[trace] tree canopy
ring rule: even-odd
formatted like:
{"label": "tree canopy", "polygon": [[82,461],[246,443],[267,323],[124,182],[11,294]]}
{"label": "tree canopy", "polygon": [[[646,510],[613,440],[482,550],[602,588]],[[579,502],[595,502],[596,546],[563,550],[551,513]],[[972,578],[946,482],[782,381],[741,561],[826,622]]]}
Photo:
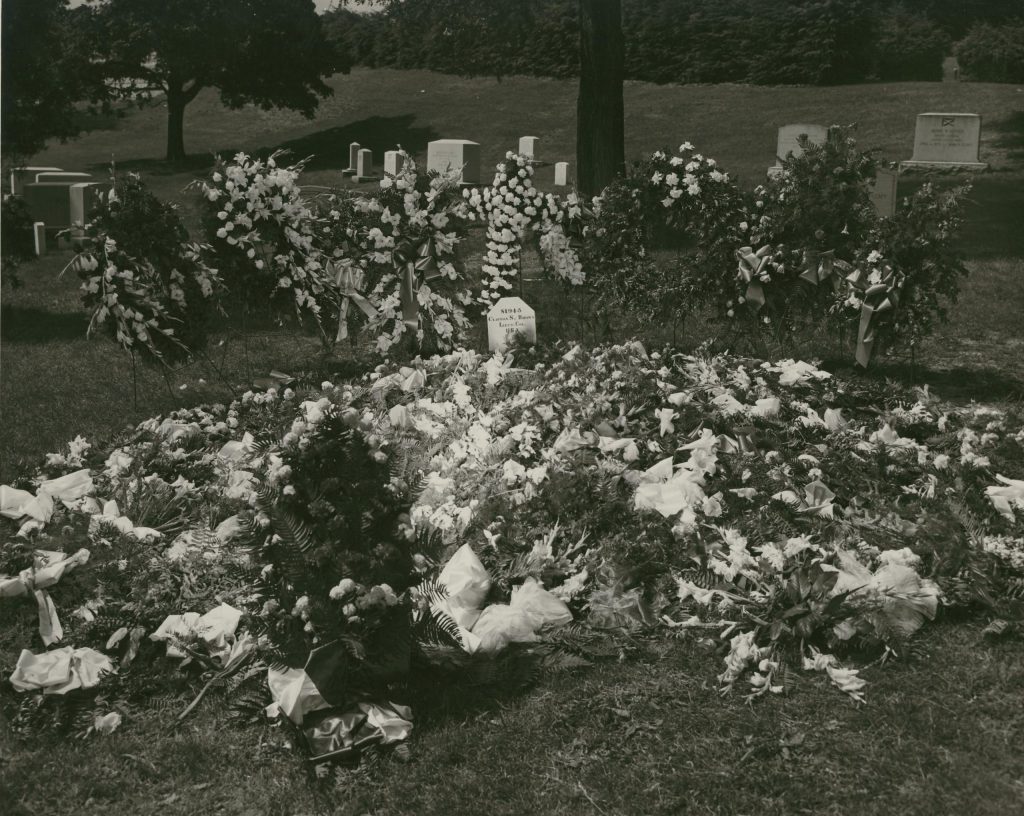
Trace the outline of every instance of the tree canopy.
{"label": "tree canopy", "polygon": [[252,103],[265,108],[290,108],[311,118],[321,99],[332,92],[322,79],[350,66],[345,56],[325,35],[312,0],[95,0],[93,44],[107,76],[121,81],[121,92],[135,95],[159,92],[165,95],[168,113],[167,158],[175,161],[185,156],[183,129],[184,109],[204,88],[218,88],[223,104],[235,108]]}
{"label": "tree canopy", "polygon": [[66,0],[2,0],[2,44],[0,50],[2,61],[2,130],[1,135],[4,157],[12,160],[29,156],[41,150],[49,138],[67,139],[80,132],[82,117],[77,102],[97,101],[105,95],[102,77],[90,61],[88,43],[82,35],[89,12],[87,8],[69,9]]}

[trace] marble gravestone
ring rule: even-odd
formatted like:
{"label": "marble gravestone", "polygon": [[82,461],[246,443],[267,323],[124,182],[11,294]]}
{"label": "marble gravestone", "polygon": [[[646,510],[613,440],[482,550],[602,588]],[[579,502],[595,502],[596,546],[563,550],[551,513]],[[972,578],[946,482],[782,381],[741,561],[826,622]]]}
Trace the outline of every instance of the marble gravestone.
{"label": "marble gravestone", "polygon": [[461,170],[460,183],[470,185],[480,184],[481,178],[480,145],[473,141],[453,139],[444,139],[428,142],[427,170],[443,174],[451,170]]}
{"label": "marble gravestone", "polygon": [[70,220],[71,224],[83,225],[88,222],[90,218],[100,203],[103,193],[104,184],[96,182],[74,183],[69,188]]}
{"label": "marble gravestone", "polygon": [[402,169],[402,163],[401,154],[396,150],[390,150],[384,152],[383,169],[385,174],[393,177],[399,175]]}
{"label": "marble gravestone", "polygon": [[359,149],[357,156],[356,173],[353,180],[359,182],[374,180],[380,178],[373,174],[373,154],[371,149]]}
{"label": "marble gravestone", "polygon": [[518,297],[503,297],[487,312],[488,346],[490,351],[503,351],[518,334],[528,343],[535,344],[537,340],[535,310]]}
{"label": "marble gravestone", "polygon": [[358,154],[361,147],[360,143],[356,142],[352,142],[349,146],[349,166],[341,171],[343,176],[352,176],[357,174],[357,166]]}
{"label": "marble gravestone", "polygon": [[91,174],[82,172],[54,171],[36,173],[35,183],[60,183],[68,185],[90,181],[93,178]]}
{"label": "marble gravestone", "polygon": [[877,170],[875,180],[869,193],[870,199],[880,217],[893,217],[896,211],[897,195],[898,173],[892,170],[881,168]]}
{"label": "marble gravestone", "polygon": [[901,167],[985,169],[989,166],[979,161],[981,118],[978,114],[953,113],[924,113],[918,115],[916,121],[913,158],[901,163]]}
{"label": "marble gravestone", "polygon": [[48,232],[55,232],[69,227],[71,223],[70,184],[66,183],[31,183],[24,186],[24,196],[25,202],[33,221],[40,221],[44,223]]}
{"label": "marble gravestone", "polygon": [[824,126],[813,124],[798,124],[783,125],[778,131],[776,154],[776,164],[768,169],[769,176],[773,176],[782,172],[783,166],[783,160],[791,154],[797,159],[804,153],[799,143],[799,137],[805,134],[811,143],[822,145],[827,140],[828,128]]}
{"label": "marble gravestone", "polygon": [[42,221],[33,223],[33,237],[35,254],[38,256],[45,254],[46,250],[46,240],[45,225]]}
{"label": "marble gravestone", "polygon": [[568,182],[568,162],[556,162],[554,166],[554,186],[567,186]]}
{"label": "marble gravestone", "polygon": [[537,159],[537,144],[539,140],[537,136],[524,136],[519,139],[518,155],[525,156],[535,160]]}
{"label": "marble gravestone", "polygon": [[48,172],[60,172],[62,168],[50,166],[31,166],[27,167],[20,167],[12,169],[10,175],[10,193],[14,195],[22,195],[25,184],[35,182],[37,173]]}

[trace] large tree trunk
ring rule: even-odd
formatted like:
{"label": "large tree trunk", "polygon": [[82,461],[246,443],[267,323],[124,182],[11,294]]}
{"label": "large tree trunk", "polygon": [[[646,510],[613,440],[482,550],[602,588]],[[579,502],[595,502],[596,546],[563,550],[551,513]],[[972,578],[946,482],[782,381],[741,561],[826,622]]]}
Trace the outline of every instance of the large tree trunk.
{"label": "large tree trunk", "polygon": [[176,162],[185,159],[183,135],[184,113],[187,102],[181,88],[172,88],[167,91],[166,97],[168,116],[166,158],[167,162]]}
{"label": "large tree trunk", "polygon": [[580,52],[580,78],[577,109],[577,185],[585,195],[597,195],[617,175],[624,173],[624,132],[623,71],[624,53],[620,0],[579,0]]}

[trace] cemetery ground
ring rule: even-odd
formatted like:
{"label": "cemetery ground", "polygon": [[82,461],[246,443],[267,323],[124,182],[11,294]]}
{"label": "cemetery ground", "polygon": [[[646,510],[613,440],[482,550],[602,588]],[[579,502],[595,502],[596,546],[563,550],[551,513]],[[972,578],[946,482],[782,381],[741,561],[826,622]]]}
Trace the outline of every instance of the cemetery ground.
{"label": "cemetery ground", "polygon": [[[139,710],[112,736],[81,743],[25,745],[0,732],[0,799],[22,813],[538,813],[927,813],[1004,814],[1024,809],[1024,659],[1016,642],[982,644],[979,624],[947,621],[923,629],[907,659],[865,670],[870,702],[859,709],[825,683],[802,682],[793,694],[745,705],[739,693],[722,699],[713,681],[719,657],[690,640],[636,639],[617,660],[566,675],[544,677],[531,692],[512,698],[465,699],[461,689],[418,708],[411,764],[383,761],[311,786],[281,730],[225,725],[212,699],[178,730],[168,729],[177,711]],[[913,375],[947,398],[1018,401],[1024,391],[1024,230],[1024,94],[1013,86],[911,83],[830,88],[675,87],[629,83],[626,91],[627,157],[687,139],[752,186],[771,162],[776,128],[785,122],[859,122],[858,141],[889,159],[910,158],[915,114],[930,110],[967,110],[982,114],[982,156],[993,169],[976,177],[964,247],[971,271],[950,324],[927,342]],[[539,135],[543,161],[572,159],[574,84],[519,78],[469,80],[418,72],[359,70],[333,81],[336,93],[312,123],[285,112],[224,111],[213,96],[202,96],[187,110],[186,141],[194,158],[176,168],[160,162],[164,110],[134,111],[73,143],[53,146],[34,161],[103,175],[113,147],[119,170],[138,170],[159,196],[191,206],[183,187],[210,166],[210,153],[290,147],[298,158],[315,154],[304,184],[336,184],[351,140],[373,148],[377,162],[397,142],[421,159],[429,139],[461,136],[481,143],[484,174],[522,134]],[[138,408],[127,358],[104,340],[86,341],[73,272],[58,278],[71,253],[53,253],[18,270],[25,287],[4,293],[1,481],[8,480],[20,460],[31,461],[79,433],[95,438],[177,405],[230,398],[221,376],[238,386],[273,368],[293,373],[309,366],[319,348],[317,338],[256,331],[246,345],[235,332],[204,361],[172,374],[168,385],[154,369],[138,366]],[[536,307],[542,340],[581,328],[556,316],[573,306],[540,283],[527,283],[524,296]],[[707,333],[699,315],[676,338],[691,347]],[[627,327],[621,332],[670,341],[671,327]],[[872,375],[910,377],[908,366],[892,366]]]}

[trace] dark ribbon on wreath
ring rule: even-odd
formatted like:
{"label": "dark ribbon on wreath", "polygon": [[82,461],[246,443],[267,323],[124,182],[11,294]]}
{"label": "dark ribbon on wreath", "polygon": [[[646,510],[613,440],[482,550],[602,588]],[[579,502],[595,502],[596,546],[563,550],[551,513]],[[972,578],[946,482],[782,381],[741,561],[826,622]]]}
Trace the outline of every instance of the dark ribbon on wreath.
{"label": "dark ribbon on wreath", "polygon": [[878,316],[895,311],[899,304],[901,282],[892,268],[887,266],[880,282],[870,285],[864,272],[858,268],[847,277],[847,281],[859,293],[862,303],[856,354],[856,362],[866,368],[870,361],[876,337],[878,322]]}
{"label": "dark ribbon on wreath", "polygon": [[441,276],[441,270],[437,258],[435,242],[432,237],[428,237],[417,243],[411,240],[404,241],[393,250],[393,259],[396,270],[400,277],[400,300],[404,325],[414,332],[419,328],[419,311],[417,295],[421,281],[429,281]]}
{"label": "dark ribbon on wreath", "polygon": [[328,264],[328,272],[333,272],[341,300],[339,307],[339,322],[335,341],[339,342],[348,337],[347,319],[350,301],[352,302],[371,319],[377,317],[377,310],[363,294],[358,291],[358,286],[362,277],[362,270],[358,269],[351,259],[345,258]]}
{"label": "dark ribbon on wreath", "polygon": [[839,274],[846,275],[852,272],[853,268],[849,263],[835,257],[835,250],[820,251],[809,249],[803,249],[803,269],[799,277],[816,286],[831,278],[833,290],[838,291],[841,285]]}
{"label": "dark ribbon on wreath", "polygon": [[740,281],[747,284],[745,295],[746,302],[751,305],[756,315],[766,304],[764,291],[760,278],[770,260],[773,251],[770,245],[765,245],[754,251],[752,247],[746,245],[735,252],[739,263],[737,275]]}

